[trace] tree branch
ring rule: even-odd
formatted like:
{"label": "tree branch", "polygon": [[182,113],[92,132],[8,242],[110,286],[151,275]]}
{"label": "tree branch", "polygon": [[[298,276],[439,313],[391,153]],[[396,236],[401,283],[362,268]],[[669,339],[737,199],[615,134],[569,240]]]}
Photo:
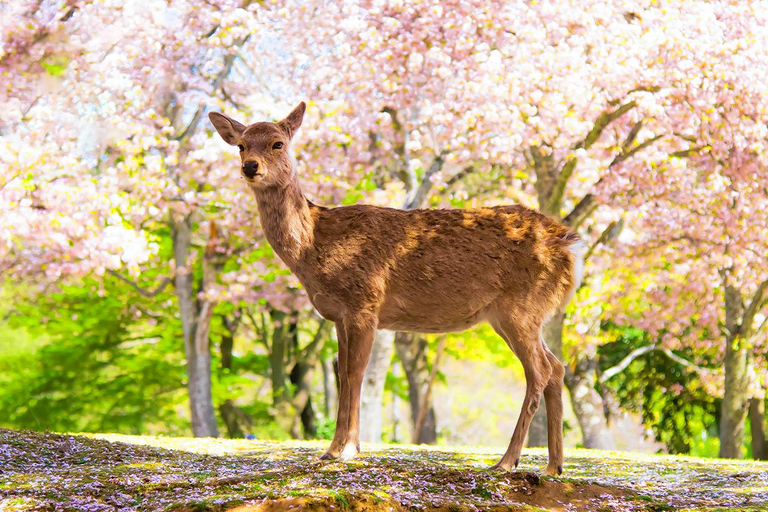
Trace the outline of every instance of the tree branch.
{"label": "tree branch", "polygon": [[758,286],[758,287],[753,296],[742,317],[740,330],[745,338],[749,338],[752,333],[752,326],[756,313],[760,310],[763,305],[763,301],[765,293],[768,288],[768,278]]}
{"label": "tree branch", "polygon": [[183,141],[189,134],[193,133],[203,116],[205,109],[205,104],[200,102],[193,118],[184,130],[175,140],[179,141]]}
{"label": "tree branch", "polygon": [[660,351],[673,361],[683,366],[691,368],[700,373],[712,373],[711,369],[699,366],[683,358],[676,355],[669,349],[665,347],[659,347],[655,345],[648,345],[634,350],[630,353],[618,363],[601,374],[599,381],[604,383],[627,368],[636,358],[652,351]]}
{"label": "tree branch", "polygon": [[671,157],[682,158],[689,156],[698,152],[705,148],[705,146],[696,146],[683,150],[674,152],[670,154]]}
{"label": "tree branch", "polygon": [[630,147],[636,138],[644,124],[644,119],[642,119],[634,124],[622,145],[625,151]]}
{"label": "tree branch", "polygon": [[[221,87],[225,79],[228,75],[238,54],[236,53],[231,53],[224,58],[224,66],[212,84],[212,92],[215,91]],[[250,37],[250,34],[234,41],[231,48],[238,48],[244,45]]]}
{"label": "tree branch", "polygon": [[450,188],[452,186],[465,178],[476,171],[478,167],[477,165],[469,165],[460,171],[452,177],[446,182],[446,188]]}
{"label": "tree branch", "polygon": [[[595,201],[595,195],[592,193],[587,193],[576,205],[570,213],[566,215],[562,222],[573,229],[577,228],[589,214]],[[602,178],[595,184],[599,184]]]}
{"label": "tree branch", "polygon": [[598,117],[592,129],[582,141],[573,146],[573,149],[587,149],[598,140],[603,131],[615,120],[636,106],[636,101],[631,101],[622,105],[616,109],[610,112],[605,112]]}
{"label": "tree branch", "polygon": [[586,262],[592,254],[598,245],[607,243],[616,239],[623,229],[623,219],[621,220],[611,222],[603,231],[599,237],[592,246],[590,246],[584,257],[584,261]]}
{"label": "tree branch", "polygon": [[431,181],[431,177],[442,169],[444,162],[444,157],[445,153],[442,152],[434,158],[429,168],[424,174],[418,186],[407,194],[403,209],[409,210],[421,207],[424,201],[427,197],[433,185]]}
{"label": "tree branch", "polygon": [[156,296],[163,291],[168,284],[172,282],[172,279],[166,276],[154,291],[150,291],[139,286],[136,282],[132,281],[115,271],[111,269],[107,269],[107,273],[115,277],[130,285],[139,293],[143,296],[148,298],[152,298]]}
{"label": "tree branch", "polygon": [[603,383],[625,370],[636,358],[647,353],[657,349],[657,347],[653,345],[646,345],[648,346],[641,347],[632,351],[617,364],[602,373],[599,380]]}
{"label": "tree branch", "polygon": [[552,211],[561,201],[564,194],[567,183],[574,171],[578,161],[577,157],[573,157],[564,164],[557,176],[555,185],[549,199],[547,211]]}
{"label": "tree branch", "polygon": [[639,144],[630,150],[628,151],[623,151],[618,155],[614,159],[609,166],[609,169],[618,164],[626,160],[632,156],[655,142],[663,137],[663,135],[657,135]]}
{"label": "tree branch", "polygon": [[320,349],[322,346],[322,342],[326,334],[330,331],[331,323],[324,318],[321,318],[318,328],[313,339],[302,351],[302,355],[301,359],[306,360],[312,359]]}

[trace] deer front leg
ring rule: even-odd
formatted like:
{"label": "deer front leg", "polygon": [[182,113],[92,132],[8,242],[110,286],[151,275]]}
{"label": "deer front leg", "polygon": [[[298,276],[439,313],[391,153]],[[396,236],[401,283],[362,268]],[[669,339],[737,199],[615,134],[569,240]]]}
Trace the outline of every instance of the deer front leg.
{"label": "deer front leg", "polygon": [[[360,314],[344,319],[342,327],[339,331],[339,363],[340,395],[336,429],[334,438],[329,449],[321,458],[326,459],[337,459],[347,460],[356,456],[359,451],[359,412],[362,383],[372,348],[377,322],[375,316],[368,314]],[[344,350],[342,350],[342,336],[344,340]]]}
{"label": "deer front leg", "polygon": [[334,437],[328,450],[321,456],[321,460],[330,460],[339,458],[344,447],[347,435],[349,420],[349,409],[348,404],[349,396],[348,391],[349,389],[346,370],[348,349],[347,339],[342,320],[335,323],[337,333],[338,345],[338,367],[339,389],[336,427]]}

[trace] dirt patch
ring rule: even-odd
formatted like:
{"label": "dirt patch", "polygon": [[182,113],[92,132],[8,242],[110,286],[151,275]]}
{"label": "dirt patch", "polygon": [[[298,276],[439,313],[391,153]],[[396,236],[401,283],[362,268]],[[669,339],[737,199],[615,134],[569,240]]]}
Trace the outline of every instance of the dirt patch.
{"label": "dirt patch", "polygon": [[[475,485],[471,493],[487,500],[480,509],[476,504],[465,504],[455,501],[411,503],[362,494],[358,495],[347,494],[340,497],[263,499],[245,503],[229,510],[233,512],[282,512],[303,510],[319,512],[374,512],[393,511],[402,512],[416,510],[428,512],[456,512],[528,510],[532,507],[556,511],[584,511],[607,510],[623,511],[647,509],[646,504],[632,492],[628,490],[587,483],[575,483],[550,479],[542,479],[535,473],[498,474],[499,484],[494,492],[480,485]],[[435,482],[445,484],[449,482],[456,484],[464,475],[460,472],[450,475],[436,475]],[[503,488],[503,492],[499,493],[498,488]]]}

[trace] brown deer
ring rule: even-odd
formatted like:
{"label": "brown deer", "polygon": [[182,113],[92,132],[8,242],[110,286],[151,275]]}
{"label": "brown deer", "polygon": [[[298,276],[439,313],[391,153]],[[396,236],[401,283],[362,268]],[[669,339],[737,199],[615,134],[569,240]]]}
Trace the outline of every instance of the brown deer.
{"label": "brown deer", "polygon": [[332,443],[322,459],[352,459],[359,451],[359,408],[362,381],[377,329],[434,333],[464,330],[481,321],[488,321],[523,363],[527,386],[522,410],[508,449],[495,467],[508,471],[517,466],[529,425],[544,393],[547,416],[549,460],[545,475],[562,474],[562,392],[564,367],[543,342],[541,329],[549,314],[566,304],[581,280],[585,243],[566,227],[540,213],[519,205],[472,209],[403,210],[365,205],[328,208],[313,204],[303,196],[289,146],[306,112],[302,102],[284,119],[276,123],[262,122],[246,126],[220,113],[210,113],[209,118],[224,141],[239,148],[242,161],[241,172],[255,196],[264,234],[276,253],[306,288],[310,301],[323,317],[334,322],[338,333],[340,393],[336,429]]}

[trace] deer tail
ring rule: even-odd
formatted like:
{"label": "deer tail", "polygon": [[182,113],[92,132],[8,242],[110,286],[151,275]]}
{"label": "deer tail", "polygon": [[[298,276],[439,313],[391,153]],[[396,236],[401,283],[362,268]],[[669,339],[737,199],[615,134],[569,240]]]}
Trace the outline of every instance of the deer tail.
{"label": "deer tail", "polygon": [[564,310],[567,305],[573,297],[575,293],[580,286],[583,279],[585,262],[585,256],[588,248],[587,243],[576,234],[577,233],[569,232],[562,239],[568,244],[567,247],[572,256],[572,282],[571,286],[560,305],[560,309]]}

